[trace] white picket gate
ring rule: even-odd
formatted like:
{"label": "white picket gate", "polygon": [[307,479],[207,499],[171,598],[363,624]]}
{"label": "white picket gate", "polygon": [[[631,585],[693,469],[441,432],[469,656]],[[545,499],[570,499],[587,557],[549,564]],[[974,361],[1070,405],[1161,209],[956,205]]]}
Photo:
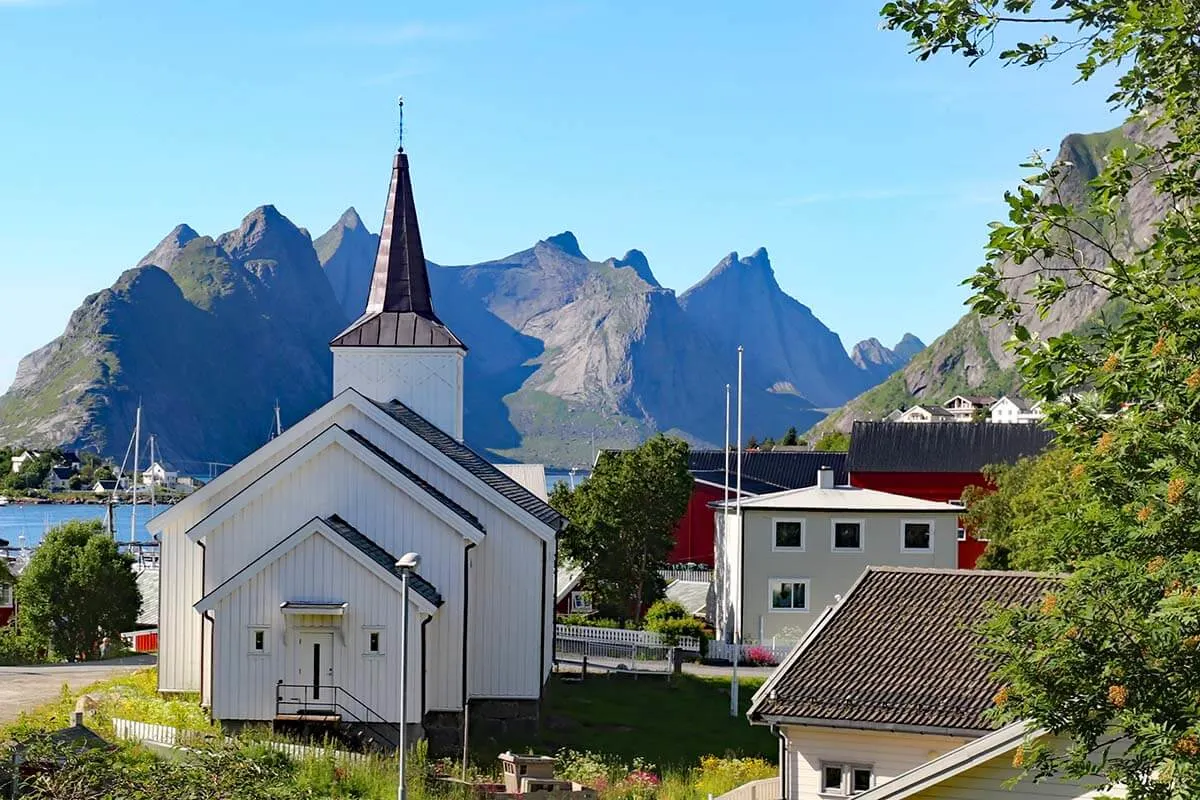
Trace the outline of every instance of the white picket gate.
{"label": "white picket gate", "polygon": [[[114,734],[119,738],[146,744],[156,744],[169,747],[186,746],[187,735],[170,726],[140,722],[119,718],[112,718]],[[301,760],[324,757],[329,754],[339,761],[367,761],[370,757],[365,754],[309,746],[293,743],[267,740],[262,743],[268,747],[283,753],[294,759]],[[231,743],[235,741],[234,737],[224,736],[224,742]]]}

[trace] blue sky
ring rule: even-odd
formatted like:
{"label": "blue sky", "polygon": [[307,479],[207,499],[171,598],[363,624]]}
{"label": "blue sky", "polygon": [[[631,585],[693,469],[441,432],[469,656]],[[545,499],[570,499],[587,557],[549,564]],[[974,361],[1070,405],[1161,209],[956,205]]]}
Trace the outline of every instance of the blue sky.
{"label": "blue sky", "polygon": [[850,344],[871,335],[890,345],[909,329],[929,342],[963,314],[961,281],[981,262],[987,222],[1002,214],[1001,195],[1021,177],[1018,165],[1034,148],[1056,147],[1063,134],[1113,127],[1104,84],[1074,86],[1069,63],[1034,73],[943,58],[916,64],[902,35],[879,29],[876,0],[761,2],[626,2],[590,0],[483,2],[134,2],[130,0],[0,0],[0,385],[7,385],[21,356],[59,334],[82,297],[109,285],[180,221],[213,235],[236,226],[249,209],[269,202],[318,236],[351,204],[377,230],[395,138],[394,97],[406,97],[406,132],[427,254],[439,263],[467,263],[509,254],[563,229],[575,231],[585,252],[597,261],[635,247],[646,252],[659,281],[682,292],[729,252],[768,248],[779,282]]}

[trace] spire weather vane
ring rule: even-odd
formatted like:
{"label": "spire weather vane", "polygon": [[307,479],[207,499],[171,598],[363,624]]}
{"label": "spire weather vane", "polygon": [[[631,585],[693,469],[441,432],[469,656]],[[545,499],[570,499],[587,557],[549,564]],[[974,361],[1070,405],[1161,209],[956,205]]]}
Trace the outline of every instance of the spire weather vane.
{"label": "spire weather vane", "polygon": [[403,152],[403,112],[404,100],[402,96],[398,96],[397,100],[398,104],[398,117],[397,140],[397,145],[398,151]]}

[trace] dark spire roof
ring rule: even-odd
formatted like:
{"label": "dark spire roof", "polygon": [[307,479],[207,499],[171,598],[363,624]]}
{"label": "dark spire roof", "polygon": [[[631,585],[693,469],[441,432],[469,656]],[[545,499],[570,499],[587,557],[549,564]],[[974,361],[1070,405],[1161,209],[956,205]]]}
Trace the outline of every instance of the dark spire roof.
{"label": "dark spire roof", "polygon": [[443,324],[434,311],[427,267],[421,243],[407,154],[400,148],[395,155],[385,212],[367,305],[364,314],[332,342],[331,346],[432,347],[465,348],[455,335]]}

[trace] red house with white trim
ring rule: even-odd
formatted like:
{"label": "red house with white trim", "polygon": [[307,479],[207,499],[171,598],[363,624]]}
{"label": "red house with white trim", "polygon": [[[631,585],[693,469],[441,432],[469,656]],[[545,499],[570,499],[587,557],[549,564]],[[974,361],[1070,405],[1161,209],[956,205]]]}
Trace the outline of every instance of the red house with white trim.
{"label": "red house with white trim", "polygon": [[[891,422],[854,422],[847,463],[850,485],[928,500],[947,502],[958,501],[967,485],[993,489],[982,472],[987,465],[1016,463],[1019,459],[1040,454],[1050,445],[1054,434],[1037,424],[1010,425],[987,422],[932,425]],[[986,547],[986,541],[976,539],[960,529],[958,567],[971,569]]]}

